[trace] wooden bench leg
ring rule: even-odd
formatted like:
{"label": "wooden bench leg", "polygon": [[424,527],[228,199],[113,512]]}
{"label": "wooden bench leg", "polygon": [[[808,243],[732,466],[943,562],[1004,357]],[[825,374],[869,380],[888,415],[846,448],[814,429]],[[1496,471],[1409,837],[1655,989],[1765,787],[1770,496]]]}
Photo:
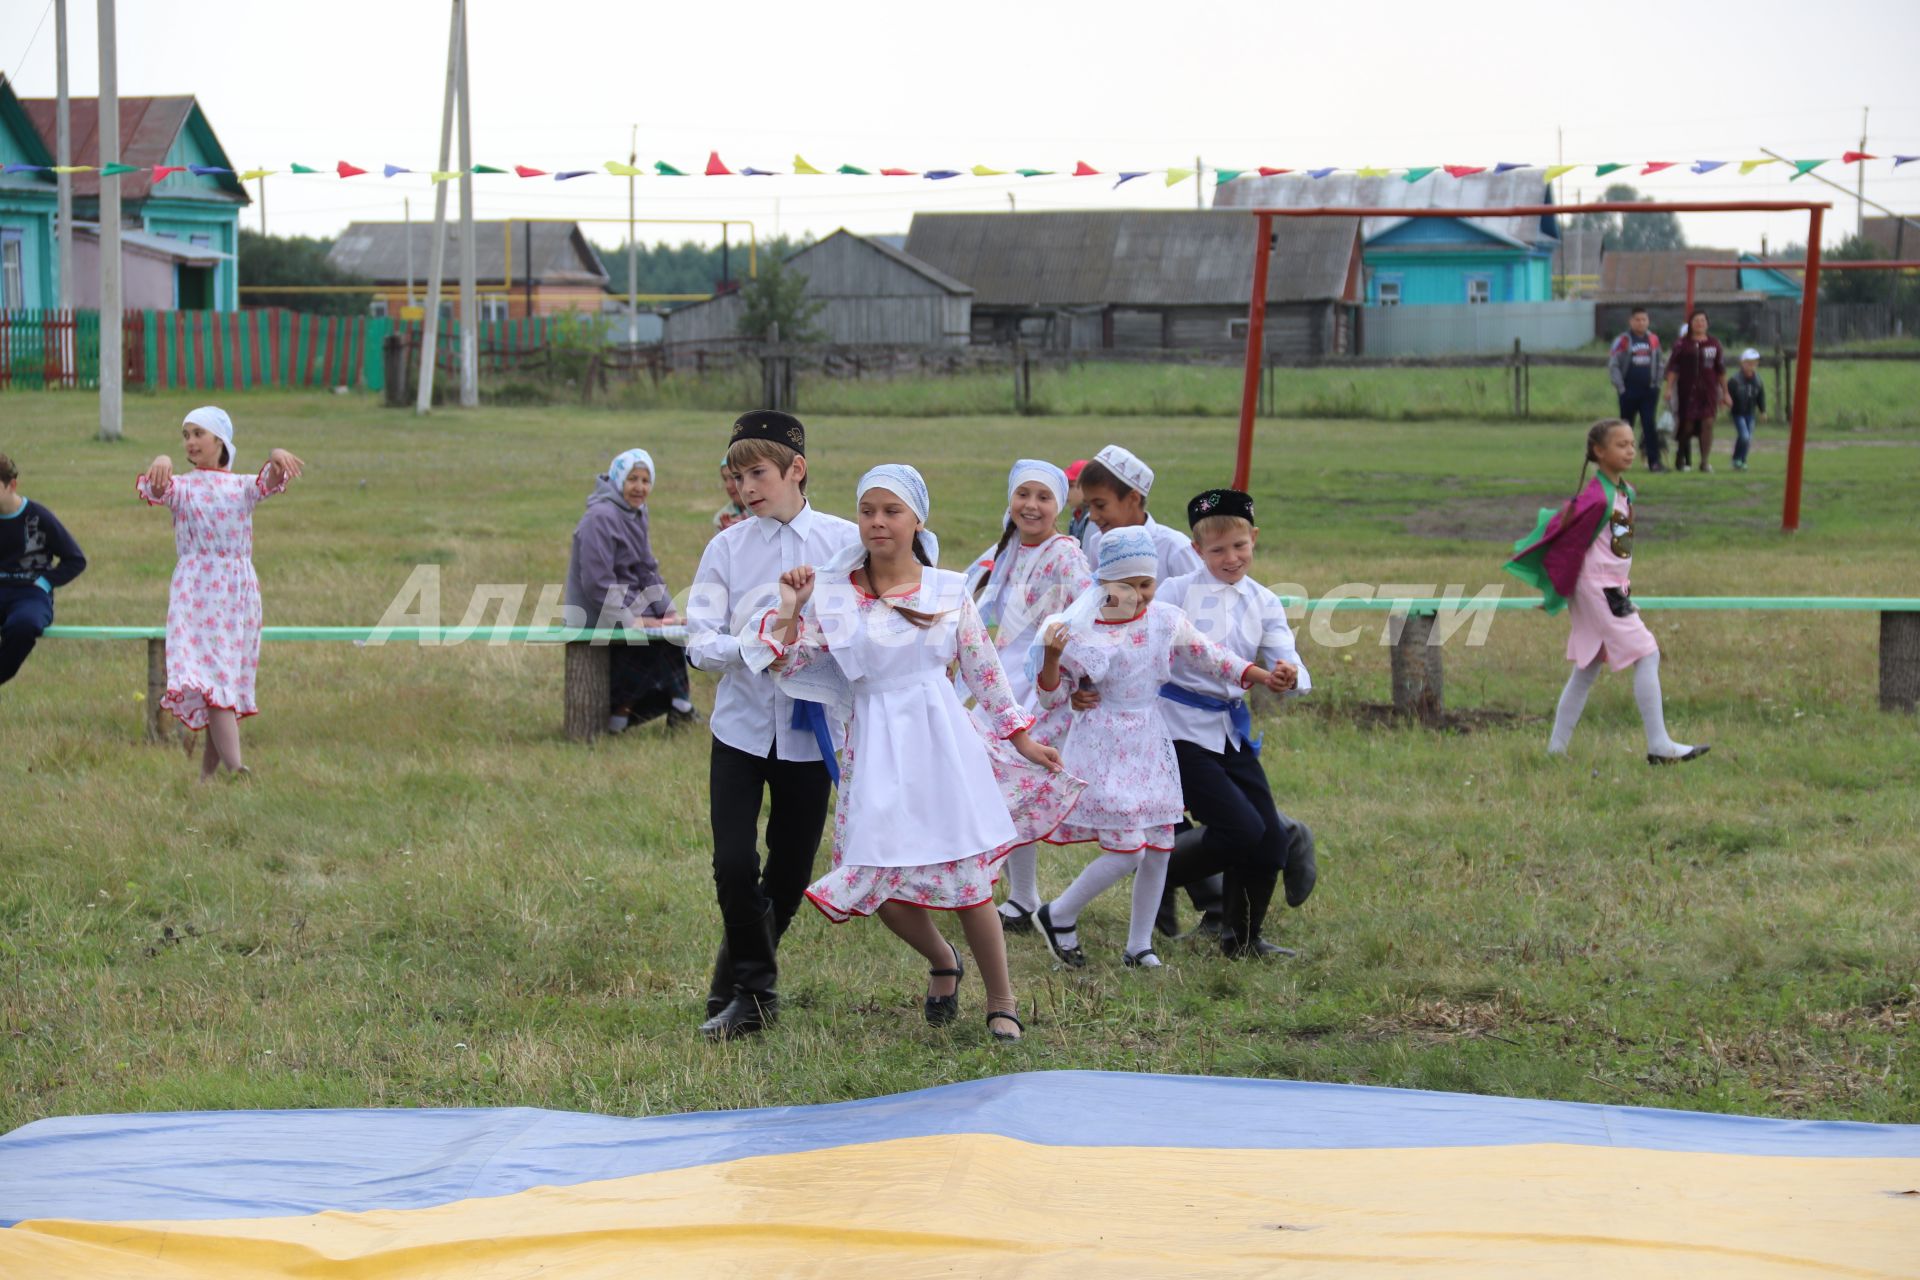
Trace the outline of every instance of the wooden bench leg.
{"label": "wooden bench leg", "polygon": [[1392,697],[1396,713],[1429,724],[1438,723],[1443,711],[1443,675],[1441,646],[1430,641],[1436,616],[1434,612],[1416,612],[1403,617],[1390,617]]}
{"label": "wooden bench leg", "polygon": [[608,646],[584,641],[569,641],[565,645],[563,732],[569,740],[590,743],[604,732],[609,713],[610,683]]}
{"label": "wooden bench leg", "polygon": [[1901,711],[1913,713],[1920,708],[1920,612],[1904,611],[1883,611],[1880,616],[1879,659],[1879,706],[1884,711]]}

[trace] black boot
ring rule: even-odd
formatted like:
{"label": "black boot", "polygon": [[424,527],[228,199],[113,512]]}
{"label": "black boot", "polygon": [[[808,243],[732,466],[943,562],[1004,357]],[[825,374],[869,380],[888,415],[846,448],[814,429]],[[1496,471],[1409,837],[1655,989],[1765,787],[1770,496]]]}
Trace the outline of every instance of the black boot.
{"label": "black boot", "polygon": [[1246,877],[1229,873],[1220,940],[1223,953],[1231,958],[1287,956],[1296,955],[1293,950],[1265,941],[1260,935],[1275,886],[1275,878],[1270,874],[1257,877]]}
{"label": "black boot", "polygon": [[1288,906],[1297,908],[1302,905],[1312,893],[1317,881],[1317,865],[1313,832],[1303,823],[1288,818],[1291,828],[1286,837],[1287,855],[1282,868]]}
{"label": "black boot", "polygon": [[1179,936],[1179,920],[1176,895],[1185,884],[1204,878],[1213,871],[1202,850],[1205,828],[1188,827],[1175,835],[1173,849],[1169,855],[1166,885],[1155,922],[1155,930],[1169,939]]}
{"label": "black boot", "polygon": [[732,961],[733,995],[729,1002],[700,1025],[701,1034],[710,1040],[725,1040],[759,1032],[777,1020],[778,1005],[773,912],[767,910],[746,927],[727,929],[726,949]]}
{"label": "black boot", "polygon": [[722,1011],[733,999],[735,988],[732,963],[728,947],[723,939],[716,957],[706,1007],[707,1018],[711,1018]]}

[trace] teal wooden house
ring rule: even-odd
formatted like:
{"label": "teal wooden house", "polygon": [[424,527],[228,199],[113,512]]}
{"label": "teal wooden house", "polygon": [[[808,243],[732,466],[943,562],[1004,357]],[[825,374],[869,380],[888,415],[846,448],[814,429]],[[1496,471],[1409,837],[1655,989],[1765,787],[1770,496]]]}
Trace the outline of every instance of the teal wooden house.
{"label": "teal wooden house", "polygon": [[6,79],[0,76],[0,310],[51,308],[56,297],[54,229],[57,200],[54,175],[44,170],[54,161]]}

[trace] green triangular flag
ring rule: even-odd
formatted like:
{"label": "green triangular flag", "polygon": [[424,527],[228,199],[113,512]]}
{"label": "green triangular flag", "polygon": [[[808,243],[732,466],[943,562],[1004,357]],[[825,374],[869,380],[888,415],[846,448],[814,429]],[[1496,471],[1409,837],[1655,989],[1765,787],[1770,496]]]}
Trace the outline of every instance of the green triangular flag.
{"label": "green triangular flag", "polygon": [[290,172],[294,174],[315,174],[323,171],[296,163],[290,164]]}
{"label": "green triangular flag", "polygon": [[505,169],[483,165],[473,165],[469,171],[473,174],[503,174],[507,172]]}
{"label": "green triangular flag", "polygon": [[664,161],[656,161],[654,165],[656,173],[662,176],[687,176],[685,172]]}
{"label": "green triangular flag", "polygon": [[1056,171],[1050,171],[1034,169],[1027,169],[1023,168],[1015,171],[1018,175],[1023,177],[1042,176],[1047,176],[1052,174]]}
{"label": "green triangular flag", "polygon": [[1405,181],[1410,184],[1418,182],[1436,170],[1439,166],[1422,166],[1408,169],[1404,176]]}
{"label": "green triangular flag", "polygon": [[870,171],[848,164],[843,164],[837,168],[836,172],[845,175],[871,176]]}
{"label": "green triangular flag", "polygon": [[1238,169],[1226,169],[1216,168],[1214,172],[1218,183],[1223,184],[1230,182],[1242,175],[1246,171]]}
{"label": "green triangular flag", "polygon": [[116,163],[110,163],[102,167],[99,171],[102,176],[110,176],[140,171],[144,171],[139,167]]}
{"label": "green triangular flag", "polygon": [[1826,159],[1815,159],[1811,160],[1796,160],[1791,162],[1797,171],[1789,181],[1797,180],[1800,176],[1804,176],[1819,166],[1827,162]]}
{"label": "green triangular flag", "polygon": [[1596,176],[1604,176],[1612,172],[1628,167],[1626,164],[1618,163],[1610,163],[1608,164],[1601,164],[1596,166]]}

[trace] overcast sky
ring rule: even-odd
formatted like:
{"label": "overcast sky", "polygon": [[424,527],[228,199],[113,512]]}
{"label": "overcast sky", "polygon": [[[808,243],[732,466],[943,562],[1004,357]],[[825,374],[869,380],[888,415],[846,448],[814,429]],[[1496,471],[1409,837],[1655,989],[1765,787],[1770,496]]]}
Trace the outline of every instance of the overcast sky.
{"label": "overcast sky", "polygon": [[[715,148],[729,165],[788,170],[797,151],[815,166],[1071,169],[1077,159],[1104,170],[1192,166],[1394,166],[1457,163],[1674,160],[1836,156],[1859,142],[1862,107],[1871,107],[1869,151],[1920,154],[1920,2],[1827,0],[1823,3],[1454,5],[1388,0],[1349,4],[1199,0],[1157,5],[1026,3],[643,4],[628,0],[471,0],[474,161],[560,170],[625,159],[637,123],[640,159],[698,169]],[[381,164],[436,166],[450,6],[430,0],[337,0],[320,6],[261,0],[121,0],[118,17],[122,95],[195,94],[237,168],[358,163],[374,175],[269,179],[270,231],[327,235],[356,220],[431,215],[431,186],[424,177],[378,178]],[[1195,186],[1144,178],[1112,191],[1110,179],[907,179],[795,177],[640,179],[640,217],[753,219],[761,232],[904,231],[914,210],[1070,207],[1193,206]],[[599,175],[558,183],[507,176],[476,179],[476,214],[626,218],[627,182]],[[1659,198],[1834,198],[1828,242],[1853,229],[1854,201],[1806,179],[1787,185],[1775,165],[1751,175],[1617,174]],[[0,0],[0,64],[23,98],[55,93],[55,30],[48,0]],[[1690,215],[1691,243],[1746,248],[1802,238],[1805,215]],[[76,97],[98,91],[96,3],[70,0],[70,78]],[[1907,211],[1920,209],[1920,161],[1892,174],[1883,162],[1868,169],[1868,196]],[[1596,197],[1604,183],[1589,171],[1567,176],[1563,198]],[[702,226],[643,228],[641,239],[712,238]],[[590,228],[603,244],[624,240],[624,226]],[[1837,162],[1821,171],[1853,183]]]}

